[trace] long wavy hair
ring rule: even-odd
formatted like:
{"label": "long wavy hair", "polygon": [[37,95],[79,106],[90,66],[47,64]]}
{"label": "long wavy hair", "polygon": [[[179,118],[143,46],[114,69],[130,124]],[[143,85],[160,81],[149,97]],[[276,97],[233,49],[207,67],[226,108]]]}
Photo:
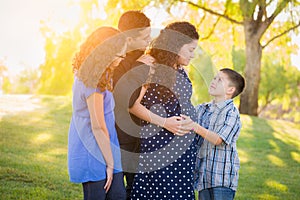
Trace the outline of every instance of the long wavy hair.
{"label": "long wavy hair", "polygon": [[[148,51],[151,56],[155,58],[155,63],[152,71],[149,75],[147,82],[148,87],[150,83],[159,83],[160,87],[159,90],[163,90],[164,86],[170,89],[174,86],[176,79],[176,71],[179,66],[178,62],[179,56],[179,52],[184,45],[190,43],[195,40],[199,40],[199,36],[194,26],[188,22],[175,22],[168,25],[162,30],[157,38],[153,40]],[[162,94],[162,92],[159,93]]]}
{"label": "long wavy hair", "polygon": [[113,68],[112,63],[116,58],[117,55],[121,52],[125,45],[126,40],[125,36],[116,29],[111,27],[100,27],[93,32],[80,47],[79,52],[75,54],[72,65],[73,65],[73,71],[76,75],[85,85],[87,87],[99,88],[101,91],[108,90],[112,91],[112,84]]}

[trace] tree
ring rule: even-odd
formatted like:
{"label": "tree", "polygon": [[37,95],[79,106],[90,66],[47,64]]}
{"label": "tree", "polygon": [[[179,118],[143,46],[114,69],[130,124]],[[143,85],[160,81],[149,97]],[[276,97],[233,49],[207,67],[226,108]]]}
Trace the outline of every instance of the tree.
{"label": "tree", "polygon": [[[271,42],[293,30],[295,30],[300,26],[299,13],[299,2],[292,0],[283,0],[279,1],[275,0],[255,0],[251,1],[245,0],[241,0],[237,3],[234,1],[228,0],[225,2],[223,12],[213,8],[215,1],[198,1],[198,3],[194,3],[195,1],[178,0],[178,2],[184,2],[191,6],[205,11],[206,12],[227,20],[234,24],[242,25],[244,30],[246,57],[246,64],[244,73],[247,84],[245,90],[241,96],[240,109],[241,113],[257,116],[258,102],[258,95],[260,79],[261,61],[263,49],[267,47]],[[272,24],[278,29],[278,33],[268,37],[266,37],[267,41],[262,44],[263,35],[271,28]],[[273,23],[275,19],[283,12],[291,15],[290,17],[281,22]]]}
{"label": "tree", "polygon": [[69,93],[71,90],[73,78],[72,73],[72,69],[71,62],[77,46],[78,40],[74,35],[69,32],[64,34],[64,37],[58,37],[53,34],[51,37],[47,37],[46,40],[45,50],[46,54],[45,61],[40,67],[41,75],[39,79],[39,93],[48,94],[64,95]]}
{"label": "tree", "polygon": [[[258,110],[258,115],[262,117],[272,118],[279,119],[277,118],[284,119],[296,122],[300,121],[300,115],[299,111],[300,101],[299,102],[300,94],[299,86],[300,80],[300,71],[290,63],[289,54],[285,54],[281,51],[293,51],[296,46],[288,45],[285,49],[277,48],[278,46],[282,46],[281,42],[284,42],[285,44],[289,43],[290,38],[286,37],[288,41],[282,41],[278,40],[274,42],[270,47],[274,49],[270,52],[265,52],[262,58],[261,77],[260,85],[259,89]],[[232,50],[232,56],[234,69],[240,72],[244,71],[244,67],[246,64],[245,53],[245,49],[236,49],[235,46]],[[285,37],[281,37],[284,40]],[[278,55],[282,55],[279,58]]]}
{"label": "tree", "polygon": [[13,90],[10,92],[17,94],[33,94],[36,92],[38,81],[38,72],[34,69],[27,68],[27,69],[22,70],[15,78],[15,80],[13,86]]}
{"label": "tree", "polygon": [[262,66],[261,76],[262,78],[261,82],[261,86],[259,90],[259,100],[260,108],[257,113],[261,116],[276,118],[287,119],[296,122],[300,121],[299,107],[300,105],[300,92],[299,88],[300,84],[300,72],[297,68],[292,66],[288,68],[284,67],[277,57],[277,54],[273,53],[274,54],[265,55],[263,59]]}

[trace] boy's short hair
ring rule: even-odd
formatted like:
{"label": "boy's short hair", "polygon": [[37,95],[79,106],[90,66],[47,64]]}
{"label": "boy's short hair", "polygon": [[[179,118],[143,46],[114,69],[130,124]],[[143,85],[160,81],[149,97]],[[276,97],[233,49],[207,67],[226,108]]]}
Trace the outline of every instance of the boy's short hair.
{"label": "boy's short hair", "polygon": [[232,98],[236,97],[237,96],[241,93],[243,92],[245,85],[245,81],[242,75],[235,71],[231,69],[227,68],[224,68],[219,71],[221,71],[227,75],[231,83],[236,89],[232,96]]}
{"label": "boy's short hair", "polygon": [[119,20],[118,25],[118,29],[123,32],[134,29],[141,28],[145,28],[150,27],[150,20],[145,14],[140,11],[136,10],[130,10],[132,11],[128,11],[122,14]]}

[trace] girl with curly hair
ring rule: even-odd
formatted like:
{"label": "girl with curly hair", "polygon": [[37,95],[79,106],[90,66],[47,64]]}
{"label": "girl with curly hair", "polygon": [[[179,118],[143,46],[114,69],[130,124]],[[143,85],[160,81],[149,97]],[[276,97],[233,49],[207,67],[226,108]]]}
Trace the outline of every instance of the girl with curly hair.
{"label": "girl with curly hair", "polygon": [[120,154],[119,144],[115,128],[114,107],[114,101],[112,93],[112,74],[114,67],[118,65],[121,60],[121,56],[125,54],[126,46],[126,39],[119,31],[111,27],[100,27],[91,34],[81,46],[79,51],[75,56],[73,64],[73,70],[75,74],[73,88],[73,100],[72,104],[73,108],[72,118],[70,123],[68,143],[68,169],[71,182],[82,183],[83,187],[84,199],[114,199],[116,200],[125,199],[126,195],[124,186]]}

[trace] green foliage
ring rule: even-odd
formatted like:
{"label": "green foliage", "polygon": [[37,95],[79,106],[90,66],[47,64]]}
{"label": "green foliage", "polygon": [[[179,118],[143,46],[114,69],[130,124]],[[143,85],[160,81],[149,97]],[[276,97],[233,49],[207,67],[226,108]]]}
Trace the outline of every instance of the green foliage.
{"label": "green foliage", "polygon": [[224,13],[228,16],[230,16],[235,19],[239,21],[240,21],[244,20],[242,18],[242,12],[240,8],[240,4],[238,2],[234,2],[231,0],[227,0],[225,4],[226,13]]}
{"label": "green foliage", "polygon": [[[38,85],[38,71],[30,68],[28,69],[23,70],[14,77],[13,78],[6,76],[6,75],[2,77],[2,89],[4,94],[33,94],[36,92]],[[1,83],[0,82],[0,87],[1,87]],[[1,77],[0,75],[0,79],[1,81]],[[1,88],[0,89],[1,92]]]}
{"label": "green foliage", "polygon": [[3,77],[7,71],[8,70],[4,63],[4,61],[0,60],[0,77]]}
{"label": "green foliage", "polygon": [[52,94],[61,95],[70,94],[73,80],[72,65],[72,60],[75,54],[79,49],[80,45],[89,34],[101,25],[114,25],[116,20],[117,15],[115,15],[109,11],[107,13],[108,16],[110,16],[108,20],[104,21],[100,19],[92,17],[92,13],[94,8],[99,9],[99,6],[101,6],[97,0],[91,0],[87,1],[83,0],[79,2],[81,10],[80,15],[80,19],[78,23],[74,29],[59,34],[52,30],[49,22],[45,21],[41,23],[41,31],[44,36],[46,40],[45,49],[46,54],[44,63],[40,67],[41,75],[39,81],[39,85],[38,94]]}
{"label": "green foliage", "polygon": [[196,105],[201,103],[210,101],[210,97],[208,93],[208,89],[210,82],[213,78],[215,73],[216,73],[216,70],[213,65],[211,59],[211,57],[198,47],[195,54],[196,56],[192,61],[192,62],[189,67],[189,76],[193,85],[193,89],[192,102],[195,106]]}
{"label": "green foliage", "polygon": [[6,74],[7,72],[7,68],[4,63],[4,61],[0,60],[0,94],[2,94],[4,90],[4,92],[8,89],[7,85],[8,87],[7,83],[9,83],[9,80]]}
{"label": "green foliage", "polygon": [[[290,120],[296,122],[300,121],[299,114],[299,110],[300,102],[299,104],[300,94],[299,90],[300,76],[300,72],[297,68],[290,66],[286,67],[289,63],[289,57],[282,61],[278,57],[275,53],[269,53],[263,57],[261,73],[261,78],[259,90],[259,112],[260,116],[265,117],[276,119],[280,118]],[[232,60],[235,71],[236,69],[239,73],[243,74],[245,66],[246,61],[245,52],[242,48],[237,50],[233,45],[232,52]],[[292,53],[293,47],[287,48]],[[281,40],[278,41],[280,44]]]}
{"label": "green foliage", "polygon": [[285,70],[284,66],[280,65],[273,56],[271,57],[266,57],[264,63],[262,67],[261,74],[260,92],[261,96],[264,96],[264,103],[266,104],[277,98],[281,96],[285,93],[285,87],[288,82],[286,75],[287,75],[287,71]]}
{"label": "green foliage", "polygon": [[262,68],[261,73],[261,79],[259,93],[260,99],[259,97],[260,111],[262,116],[276,118],[287,119],[295,121],[300,121],[295,114],[299,112],[299,108],[300,104],[299,102],[300,96],[299,88],[300,84],[300,72],[297,68],[293,67],[286,67],[280,63],[275,54],[271,54],[267,56],[264,56]]}
{"label": "green foliage", "polygon": [[14,85],[12,93],[23,94],[32,94],[36,91],[38,83],[38,71],[37,71],[33,69],[26,69],[28,70],[23,70],[17,77],[16,83]]}
{"label": "green foliage", "polygon": [[65,37],[59,37],[55,38],[54,36],[50,38],[50,37],[46,39],[46,48],[45,46],[46,54],[46,58],[45,63],[40,66],[41,75],[40,80],[39,89],[39,93],[46,94],[54,94],[61,95],[68,94],[71,90],[73,78],[71,60],[74,55],[77,45],[77,41],[70,33],[68,38],[66,32]]}
{"label": "green foliage", "polygon": [[235,46],[233,46],[232,49],[231,53],[232,57],[233,69],[240,73],[240,74],[244,74],[244,71],[246,63],[246,59],[245,50],[241,49],[237,49],[237,51]]}
{"label": "green foliage", "polygon": [[2,89],[4,94],[7,94],[12,93],[12,83],[11,83],[9,78],[5,76],[4,78],[3,76]]}

